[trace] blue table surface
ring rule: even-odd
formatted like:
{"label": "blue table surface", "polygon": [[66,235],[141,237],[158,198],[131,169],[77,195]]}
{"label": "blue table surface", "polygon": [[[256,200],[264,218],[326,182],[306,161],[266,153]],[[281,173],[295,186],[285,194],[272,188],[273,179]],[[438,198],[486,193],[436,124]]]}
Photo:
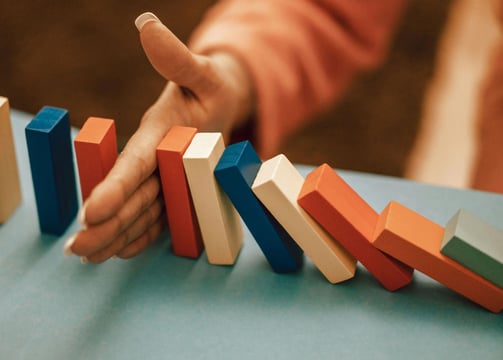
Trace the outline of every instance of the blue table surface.
{"label": "blue table surface", "polygon": [[[330,285],[308,259],[300,273],[281,276],[272,272],[264,257],[246,229],[244,246],[235,265],[231,267],[209,265],[204,254],[198,261],[177,257],[170,253],[169,233],[165,233],[154,245],[132,260],[111,260],[101,265],[81,264],[77,257],[64,257],[62,249],[65,240],[80,227],[75,221],[61,238],[40,234],[39,230],[23,129],[32,116],[12,110],[12,120],[24,201],[9,220],[0,227],[0,311],[0,359],[62,359],[265,358],[283,359],[300,358],[382,359],[405,358],[503,359],[503,317],[487,311],[416,271],[412,284],[394,294],[387,291],[360,265],[355,278],[341,284]],[[465,208],[497,226],[501,226],[503,217],[503,195],[432,186],[389,177],[344,171],[340,175],[378,212],[391,200],[396,200],[442,225],[460,208]],[[299,169],[305,176],[313,167],[299,165]]]}

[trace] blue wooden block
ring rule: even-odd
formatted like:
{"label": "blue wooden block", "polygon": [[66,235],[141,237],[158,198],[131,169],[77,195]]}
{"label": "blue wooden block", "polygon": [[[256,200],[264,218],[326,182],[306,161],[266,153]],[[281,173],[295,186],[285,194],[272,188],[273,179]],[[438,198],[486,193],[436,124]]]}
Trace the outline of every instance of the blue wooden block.
{"label": "blue wooden block", "polygon": [[294,272],[300,269],[303,263],[303,252],[278,222],[262,204],[251,190],[251,186],[261,165],[261,161],[252,146],[247,140],[228,146],[219,161],[214,171],[217,180],[232,202],[258,244],[274,271],[280,273]]}
{"label": "blue wooden block", "polygon": [[73,161],[69,116],[67,110],[47,106],[42,108],[32,121],[26,126],[25,131],[31,170],[40,227],[41,232],[57,235],[62,235],[76,215],[78,208],[78,202],[75,173]]}

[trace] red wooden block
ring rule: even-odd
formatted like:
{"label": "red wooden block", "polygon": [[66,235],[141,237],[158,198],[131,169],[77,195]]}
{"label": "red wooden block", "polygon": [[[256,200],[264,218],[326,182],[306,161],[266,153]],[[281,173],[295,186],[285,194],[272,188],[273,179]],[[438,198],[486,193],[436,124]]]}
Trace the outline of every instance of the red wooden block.
{"label": "red wooden block", "polygon": [[96,185],[98,185],[106,176],[113,166],[117,158],[117,147],[116,130],[114,120],[110,119],[94,117],[89,117],[84,124],[75,139],[74,144],[79,172],[82,199],[83,203],[88,197]]}
{"label": "red wooden block", "polygon": [[385,254],[373,246],[371,242],[379,215],[327,164],[323,164],[307,176],[298,198],[298,203],[350,253],[367,268],[382,285],[390,291],[396,290],[410,283],[412,279],[413,269],[397,260]]}
{"label": "red wooden block", "polygon": [[428,219],[396,202],[390,202],[380,215],[374,236],[373,244],[383,251],[427,275],[474,302],[491,311],[497,313],[503,309],[503,289],[495,285],[442,254],[440,250],[444,233],[444,228]]}
{"label": "red wooden block", "polygon": [[197,128],[177,126],[173,126],[158,146],[156,151],[168,221],[170,230],[173,249],[175,255],[193,258],[198,258],[203,250],[203,244],[200,230],[187,181],[183,163],[183,155],[197,132]]}

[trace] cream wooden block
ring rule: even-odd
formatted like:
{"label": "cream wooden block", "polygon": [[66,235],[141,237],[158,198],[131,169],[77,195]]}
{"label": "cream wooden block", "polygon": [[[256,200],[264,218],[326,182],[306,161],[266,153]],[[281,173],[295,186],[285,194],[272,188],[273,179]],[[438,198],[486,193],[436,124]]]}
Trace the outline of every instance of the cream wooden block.
{"label": "cream wooden block", "polygon": [[200,226],[203,242],[205,246],[208,262],[212,264],[225,265],[231,265],[235,262],[243,241],[243,231],[239,215],[227,196],[219,186],[214,175],[214,170],[225,148],[222,133],[197,133],[183,156],[183,162],[197,217]]}
{"label": "cream wooden block", "polygon": [[4,97],[0,97],[0,174],[0,223],[4,223],[21,202],[21,191],[16,157],[10,119],[10,112],[8,99]]}
{"label": "cream wooden block", "polygon": [[349,279],[354,276],[356,268],[356,260],[303,210],[297,203],[297,198],[304,182],[304,178],[285,156],[281,154],[263,163],[252,186],[252,190],[264,205],[304,251],[330,283],[338,283]]}

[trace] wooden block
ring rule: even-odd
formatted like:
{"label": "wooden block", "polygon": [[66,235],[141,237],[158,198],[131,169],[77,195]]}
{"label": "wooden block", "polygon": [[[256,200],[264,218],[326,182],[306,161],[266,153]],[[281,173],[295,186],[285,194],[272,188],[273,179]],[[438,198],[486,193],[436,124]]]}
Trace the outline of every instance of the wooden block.
{"label": "wooden block", "polygon": [[356,268],[356,260],[336,241],[309,216],[297,203],[297,198],[304,182],[304,178],[285,156],[281,154],[263,163],[252,186],[252,190],[271,213],[287,231],[327,279],[330,283],[338,283],[349,279],[354,276]]}
{"label": "wooden block", "polygon": [[47,106],[42,108],[32,121],[25,128],[26,138],[39,221],[41,232],[60,235],[64,232],[77,213],[78,203],[75,174],[73,162],[69,116],[67,110]]}
{"label": "wooden block", "polygon": [[179,256],[194,258],[198,258],[204,249],[201,234],[183,164],[183,155],[197,132],[197,128],[177,126],[173,126],[158,146],[156,150],[158,164],[162,185],[163,193],[172,242],[173,253]]}
{"label": "wooden block", "polygon": [[450,220],[446,226],[441,248],[441,253],[456,261],[493,283],[503,288],[503,230],[497,228],[464,209],[460,209]]}
{"label": "wooden block", "polygon": [[203,241],[209,263],[213,264],[226,265],[234,264],[242,244],[243,238],[243,233],[239,215],[227,196],[217,183],[213,173],[217,163],[225,149],[222,134],[218,133],[197,133],[183,156],[184,167],[201,231]]}
{"label": "wooden block", "polygon": [[444,228],[400,204],[395,202],[390,202],[380,215],[374,236],[373,244],[383,251],[441,283],[483,307],[495,313],[500,312],[503,308],[503,290],[480,276],[451,259],[441,254],[440,249],[444,233]]}
{"label": "wooden block", "polygon": [[94,187],[100,183],[106,176],[113,166],[117,158],[117,144],[115,122],[111,119],[93,117],[89,117],[84,124],[75,139],[74,144],[75,149],[80,181],[82,199],[83,203],[87,199]]}
{"label": "wooden block", "polygon": [[0,224],[4,223],[11,215],[18,206],[22,199],[20,183],[11,124],[9,102],[6,97],[0,97],[0,167],[2,175],[0,177]]}
{"label": "wooden block", "polygon": [[343,246],[352,255],[365,266],[386,289],[394,291],[410,283],[412,279],[413,269],[397,260],[385,254],[373,246],[371,242],[379,215],[328,165],[324,164],[313,171],[307,176],[298,198],[299,205],[308,213]]}
{"label": "wooden block", "polygon": [[250,142],[244,141],[229,146],[225,150],[214,172],[219,183],[231,200],[258,244],[275,273],[286,273],[299,270],[303,264],[303,252],[278,222],[260,202],[252,191],[251,186],[262,163]]}

